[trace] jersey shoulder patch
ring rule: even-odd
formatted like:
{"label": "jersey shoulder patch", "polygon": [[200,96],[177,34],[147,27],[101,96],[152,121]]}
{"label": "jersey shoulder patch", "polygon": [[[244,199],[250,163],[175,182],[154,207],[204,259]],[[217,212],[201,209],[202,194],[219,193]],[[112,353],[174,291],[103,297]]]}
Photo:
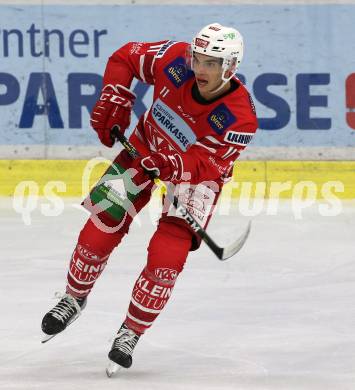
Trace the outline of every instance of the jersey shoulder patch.
{"label": "jersey shoulder patch", "polygon": [[212,128],[217,134],[222,135],[227,128],[232,124],[237,122],[237,118],[226,105],[223,103],[213,109],[213,111],[208,115],[207,120],[209,124]]}
{"label": "jersey shoulder patch", "polygon": [[241,146],[245,146],[252,140],[253,136],[253,134],[251,133],[239,131],[238,131],[231,130],[227,131],[223,140],[229,143]]}
{"label": "jersey shoulder patch", "polygon": [[181,87],[182,85],[192,77],[193,77],[194,73],[188,68],[184,57],[180,56],[171,61],[164,69],[164,72],[167,77],[173,84],[177,88]]}

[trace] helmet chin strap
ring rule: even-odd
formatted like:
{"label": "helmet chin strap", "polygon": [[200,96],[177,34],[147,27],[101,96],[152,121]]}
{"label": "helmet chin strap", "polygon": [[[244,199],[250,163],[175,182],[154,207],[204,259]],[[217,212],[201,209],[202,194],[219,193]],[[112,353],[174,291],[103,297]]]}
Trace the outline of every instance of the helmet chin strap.
{"label": "helmet chin strap", "polygon": [[226,83],[230,81],[233,76],[233,72],[229,78],[226,78],[225,76],[225,72],[226,74],[227,70],[224,70],[224,71],[221,78],[221,84],[217,87],[211,91],[209,92],[215,94],[216,93],[222,89],[226,84]]}
{"label": "helmet chin strap", "polygon": [[214,93],[212,94],[216,93],[222,89],[226,84],[229,80],[228,81],[224,81],[222,80],[220,85],[216,88],[210,91],[210,93]]}

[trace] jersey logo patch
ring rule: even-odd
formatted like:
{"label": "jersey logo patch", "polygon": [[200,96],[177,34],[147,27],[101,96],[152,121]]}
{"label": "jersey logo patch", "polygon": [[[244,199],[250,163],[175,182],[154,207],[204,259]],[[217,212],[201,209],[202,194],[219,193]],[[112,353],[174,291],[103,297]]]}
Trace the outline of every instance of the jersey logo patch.
{"label": "jersey logo patch", "polygon": [[178,57],[175,59],[169,64],[164,68],[164,72],[170,81],[178,88],[182,86],[185,82],[193,76],[193,72],[187,68],[187,65],[184,58],[182,57]]}
{"label": "jersey logo patch", "polygon": [[192,130],[184,120],[178,114],[158,98],[154,103],[151,110],[151,114],[155,122],[160,129],[183,151],[186,151],[190,146],[196,142],[196,136]]}
{"label": "jersey logo patch", "polygon": [[230,126],[230,125],[238,120],[236,118],[227,107],[226,105],[222,103],[213,110],[208,117],[208,122],[212,128],[216,133],[220,135],[223,134],[224,130]]}
{"label": "jersey logo patch", "polygon": [[232,131],[228,131],[225,136],[224,139],[226,141],[230,143],[242,146],[244,146],[246,145],[252,140],[253,136],[252,134],[245,133]]}

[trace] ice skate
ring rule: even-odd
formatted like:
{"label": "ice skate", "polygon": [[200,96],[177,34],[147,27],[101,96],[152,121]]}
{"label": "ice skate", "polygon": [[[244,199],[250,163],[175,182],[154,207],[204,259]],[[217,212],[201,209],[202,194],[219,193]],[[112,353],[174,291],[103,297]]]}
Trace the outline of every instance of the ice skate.
{"label": "ice skate", "polygon": [[125,324],[123,324],[116,335],[114,340],[110,351],[108,355],[110,361],[106,370],[107,376],[110,377],[123,367],[128,369],[132,364],[132,354],[135,347],[141,335],[136,334],[133,330],[129,329]]}
{"label": "ice skate", "polygon": [[43,317],[42,324],[42,330],[45,334],[45,336],[42,340],[42,344],[48,341],[59,333],[63,331],[66,327],[77,319],[80,315],[82,310],[85,308],[87,299],[85,298],[76,298],[68,294],[60,295],[61,299],[56,306],[52,309]]}

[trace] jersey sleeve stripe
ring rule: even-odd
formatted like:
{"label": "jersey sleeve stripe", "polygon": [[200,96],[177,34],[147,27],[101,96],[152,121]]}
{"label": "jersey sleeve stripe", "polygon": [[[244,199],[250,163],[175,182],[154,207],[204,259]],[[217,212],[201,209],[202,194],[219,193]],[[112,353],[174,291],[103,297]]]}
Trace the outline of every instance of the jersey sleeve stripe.
{"label": "jersey sleeve stripe", "polygon": [[149,49],[148,48],[147,52],[157,52],[162,48],[163,44],[160,44],[156,45],[151,45]]}
{"label": "jersey sleeve stripe", "polygon": [[200,146],[206,149],[212,153],[216,153],[217,152],[216,149],[212,148],[209,147],[197,141],[195,144],[195,145]]}
{"label": "jersey sleeve stripe", "polygon": [[227,144],[222,143],[215,138],[216,137],[210,136],[206,136],[205,138],[211,142],[215,144],[217,144],[221,146],[225,146]]}
{"label": "jersey sleeve stripe", "polygon": [[220,158],[225,159],[226,159],[230,157],[236,152],[238,151],[237,149],[233,147],[229,147],[228,151]]}
{"label": "jersey sleeve stripe", "polygon": [[151,64],[150,71],[150,73],[152,76],[154,80],[154,66],[156,58],[156,56],[154,56],[154,57]]}
{"label": "jersey sleeve stripe", "polygon": [[155,57],[156,56],[147,55],[144,60],[143,67],[143,71],[144,77],[147,83],[152,84],[154,80],[154,76],[152,70],[152,64]]}
{"label": "jersey sleeve stripe", "polygon": [[139,71],[140,77],[144,83],[145,81],[146,83],[146,80],[144,76],[144,72],[143,70],[145,58],[145,55],[141,55],[140,58]]}

